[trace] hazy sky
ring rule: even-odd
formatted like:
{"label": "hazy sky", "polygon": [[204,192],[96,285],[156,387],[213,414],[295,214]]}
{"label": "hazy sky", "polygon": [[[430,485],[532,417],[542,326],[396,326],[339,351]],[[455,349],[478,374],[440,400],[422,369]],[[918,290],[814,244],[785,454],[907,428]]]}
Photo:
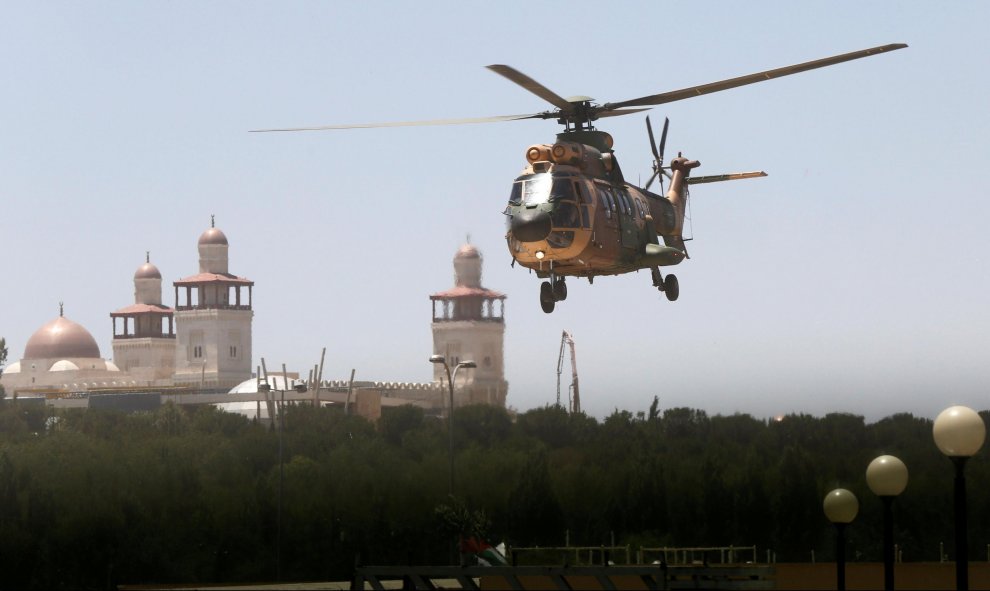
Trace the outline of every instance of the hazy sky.
{"label": "hazy sky", "polygon": [[[988,3],[810,2],[238,2],[11,2],[0,8],[0,235],[4,249],[0,328],[16,361],[34,330],[57,315],[59,305],[94,334],[105,357],[112,357],[110,312],[133,302],[133,273],[148,251],[165,278],[165,303],[174,305],[171,281],[198,272],[196,241],[213,214],[230,241],[230,272],[255,280],[254,356],[305,373],[327,346],[325,377],[401,381],[431,380],[430,294],[453,286],[452,256],[468,234],[484,255],[484,285],[506,293],[506,367],[510,405],[522,410],[554,402],[560,332],[574,333],[584,408],[599,418],[615,409],[646,410],[655,394],[663,407],[689,406],[717,413],[856,412],[873,419],[904,411],[933,417],[951,403],[990,408],[990,241],[987,237],[990,51]],[[694,187],[690,259],[677,268],[681,299],[670,304],[652,287],[649,272],[569,283],[569,299],[546,316],[538,304],[538,278],[510,265],[502,211],[529,144],[554,141],[554,121],[288,134],[248,134],[256,128],[531,113],[549,106],[483,67],[509,63],[564,96],[586,94],[602,102],[624,100],[897,41],[910,44],[906,50],[655,108],[652,120],[672,119],[666,150],[702,161],[698,175],[763,168],[768,178]],[[647,178],[651,160],[642,114],[600,121],[615,138],[617,156],[628,179]]]}

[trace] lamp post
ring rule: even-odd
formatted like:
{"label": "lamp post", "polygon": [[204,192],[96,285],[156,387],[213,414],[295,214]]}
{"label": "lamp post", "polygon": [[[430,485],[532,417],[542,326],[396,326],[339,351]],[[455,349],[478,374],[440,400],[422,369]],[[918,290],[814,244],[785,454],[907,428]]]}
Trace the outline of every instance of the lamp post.
{"label": "lamp post", "polygon": [[845,526],[852,522],[858,513],[859,505],[858,500],[852,492],[846,489],[838,488],[829,492],[824,499],[823,508],[827,518],[832,522],[836,530],[836,562],[837,590],[845,591]]}
{"label": "lamp post", "polygon": [[[283,444],[284,411],[285,407],[285,392],[288,385],[285,369],[283,364],[283,387],[279,389],[281,400],[281,405],[276,411],[276,417],[269,417],[278,421],[278,449],[279,475],[277,499],[276,556],[276,581],[281,581],[281,541],[284,475]],[[267,381],[267,374],[264,382],[258,384],[258,392],[268,393],[272,392],[272,386]],[[307,385],[302,382],[298,382],[292,387],[296,392],[303,393],[307,392]]]}
{"label": "lamp post", "polygon": [[866,469],[866,480],[871,491],[879,497],[883,504],[883,550],[884,572],[884,591],[894,591],[894,561],[892,504],[894,500],[906,487],[908,480],[908,471],[904,463],[899,459],[890,455],[881,455],[873,460]]}
{"label": "lamp post", "polygon": [[953,406],[941,412],[934,421],[933,430],[934,440],[939,450],[953,462],[955,470],[954,487],[955,534],[956,558],[956,590],[968,591],[968,551],[966,501],[966,488],[964,472],[966,461],[980,450],[984,442],[986,434],[986,427],[982,419],[976,411],[964,406]]}
{"label": "lamp post", "polygon": [[438,364],[443,364],[447,376],[449,395],[448,422],[449,440],[449,495],[453,497],[454,491],[454,457],[453,434],[453,424],[452,420],[454,405],[454,383],[458,370],[462,368],[476,368],[477,364],[473,361],[469,360],[457,363],[452,373],[444,355],[432,355],[429,359],[431,363]]}

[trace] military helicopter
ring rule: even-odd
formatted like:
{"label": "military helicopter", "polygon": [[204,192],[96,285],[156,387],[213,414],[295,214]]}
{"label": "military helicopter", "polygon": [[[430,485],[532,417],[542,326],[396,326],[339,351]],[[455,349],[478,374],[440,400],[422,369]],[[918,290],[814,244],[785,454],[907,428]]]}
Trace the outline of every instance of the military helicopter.
{"label": "military helicopter", "polygon": [[[613,149],[613,137],[593,126],[597,119],[639,113],[655,106],[905,48],[907,44],[890,44],[702,85],[623,101],[599,104],[587,96],[562,97],[535,80],[508,65],[491,65],[487,67],[556,107],[552,110],[529,114],[473,118],[253,130],[258,132],[297,131],[480,123],[536,119],[556,119],[564,128],[553,144],[536,144],[526,148],[526,166],[514,181],[504,213],[507,217],[506,242],[514,262],[532,270],[543,280],[539,296],[542,311],[549,313],[567,297],[566,276],[583,277],[593,284],[594,277],[650,269],[653,285],[672,302],[679,297],[679,282],[674,274],[661,275],[660,267],[677,265],[688,257],[683,231],[690,185],[767,176],[763,171],[693,177],[689,174],[701,163],[679,155],[664,166],[664,152],[669,123],[666,118],[658,145],[648,116],[646,126],[654,159],[652,176],[642,188],[626,182]],[[655,179],[660,181],[660,194],[649,191]],[[663,177],[669,178],[669,188],[663,193]]]}

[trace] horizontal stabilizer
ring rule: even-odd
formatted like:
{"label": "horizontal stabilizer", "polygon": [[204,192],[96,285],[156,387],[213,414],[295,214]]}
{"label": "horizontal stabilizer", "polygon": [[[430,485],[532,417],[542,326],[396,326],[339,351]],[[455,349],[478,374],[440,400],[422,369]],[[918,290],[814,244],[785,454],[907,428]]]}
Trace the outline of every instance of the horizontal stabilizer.
{"label": "horizontal stabilizer", "polygon": [[715,175],[695,177],[687,177],[687,184],[697,184],[744,179],[767,176],[767,173],[763,171],[754,171],[752,172],[734,173],[719,175]]}

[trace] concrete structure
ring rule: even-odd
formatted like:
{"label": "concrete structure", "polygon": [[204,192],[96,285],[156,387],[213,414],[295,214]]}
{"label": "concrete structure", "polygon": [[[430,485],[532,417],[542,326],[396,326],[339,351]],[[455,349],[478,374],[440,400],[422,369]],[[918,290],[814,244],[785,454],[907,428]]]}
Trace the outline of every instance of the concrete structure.
{"label": "concrete structure", "polygon": [[173,308],[162,305],[162,277],[156,266],[150,263],[150,255],[146,255],[146,262],[134,273],[135,303],[110,314],[113,324],[113,357],[116,364],[139,384],[150,386],[166,386],[172,384],[176,351],[176,338]]}
{"label": "concrete structure", "polygon": [[[464,244],[454,256],[455,285],[452,289],[431,295],[433,310],[432,332],[434,353],[443,355],[452,369],[459,361],[474,360],[478,368],[458,372],[454,405],[486,404],[504,407],[508,388],[504,375],[504,294],[482,287],[482,256],[472,244]],[[441,382],[447,378],[442,364],[434,364],[434,381]]]}
{"label": "concrete structure", "polygon": [[226,236],[211,223],[211,227],[201,235],[198,242],[199,256],[199,273],[174,282],[176,307],[174,313],[177,337],[173,379],[174,385],[187,385],[213,389],[230,389],[252,376],[252,299],[253,281],[228,273],[228,242]]}

